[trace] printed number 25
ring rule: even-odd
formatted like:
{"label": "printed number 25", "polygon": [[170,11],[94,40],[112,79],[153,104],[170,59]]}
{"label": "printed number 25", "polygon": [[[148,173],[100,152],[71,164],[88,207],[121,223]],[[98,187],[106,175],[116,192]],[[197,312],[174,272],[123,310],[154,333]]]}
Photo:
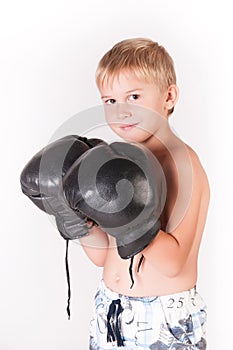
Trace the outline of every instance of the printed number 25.
{"label": "printed number 25", "polygon": [[170,308],[175,308],[173,307],[181,308],[183,306],[184,302],[183,303],[184,297],[180,297],[178,301],[177,300],[177,304],[175,300],[176,299],[171,298],[169,299],[170,303],[167,307]]}

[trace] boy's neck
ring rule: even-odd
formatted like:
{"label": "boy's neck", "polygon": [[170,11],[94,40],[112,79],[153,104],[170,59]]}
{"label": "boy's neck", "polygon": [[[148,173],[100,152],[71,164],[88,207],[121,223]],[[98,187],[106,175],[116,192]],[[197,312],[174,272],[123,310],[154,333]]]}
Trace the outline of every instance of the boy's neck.
{"label": "boy's neck", "polygon": [[177,144],[178,137],[173,133],[169,126],[169,124],[167,124],[167,125],[157,131],[155,135],[151,135],[147,140],[142,143],[145,147],[149,149],[152,153],[157,155],[158,156],[163,156],[169,149],[174,147],[175,144]]}

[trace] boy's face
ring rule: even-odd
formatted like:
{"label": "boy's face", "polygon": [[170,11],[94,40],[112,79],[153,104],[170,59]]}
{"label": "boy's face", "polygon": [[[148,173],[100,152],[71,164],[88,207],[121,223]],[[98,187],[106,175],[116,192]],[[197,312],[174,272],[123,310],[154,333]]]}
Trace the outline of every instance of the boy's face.
{"label": "boy's face", "polygon": [[124,139],[140,142],[146,141],[152,134],[156,134],[157,130],[161,127],[161,123],[165,123],[167,120],[168,111],[166,105],[167,92],[161,93],[158,87],[153,83],[147,82],[138,78],[132,72],[121,72],[118,78],[112,79],[106,82],[99,88],[103,102],[105,106],[105,111],[106,119],[112,130],[117,134]]}

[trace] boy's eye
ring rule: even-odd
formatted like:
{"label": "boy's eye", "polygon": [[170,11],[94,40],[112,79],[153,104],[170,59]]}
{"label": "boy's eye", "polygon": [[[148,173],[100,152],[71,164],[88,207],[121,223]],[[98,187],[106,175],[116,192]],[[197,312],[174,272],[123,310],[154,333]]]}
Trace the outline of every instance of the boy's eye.
{"label": "boy's eye", "polygon": [[105,103],[106,104],[112,104],[116,103],[116,100],[114,99],[108,99],[110,100],[106,100]]}
{"label": "boy's eye", "polygon": [[139,95],[137,94],[133,94],[129,96],[129,100],[137,100],[139,97]]}

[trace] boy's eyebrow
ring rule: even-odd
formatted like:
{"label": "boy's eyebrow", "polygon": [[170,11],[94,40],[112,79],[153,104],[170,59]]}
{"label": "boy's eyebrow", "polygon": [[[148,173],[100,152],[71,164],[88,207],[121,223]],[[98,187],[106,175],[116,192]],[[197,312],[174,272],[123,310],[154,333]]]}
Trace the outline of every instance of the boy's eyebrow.
{"label": "boy's eyebrow", "polygon": [[108,98],[111,96],[101,96],[101,99]]}
{"label": "boy's eyebrow", "polygon": [[[133,89],[125,92],[125,94],[127,94],[137,91],[141,91],[144,89],[140,88],[135,88],[137,89]],[[110,96],[101,96],[101,99],[106,98],[112,97]]]}

